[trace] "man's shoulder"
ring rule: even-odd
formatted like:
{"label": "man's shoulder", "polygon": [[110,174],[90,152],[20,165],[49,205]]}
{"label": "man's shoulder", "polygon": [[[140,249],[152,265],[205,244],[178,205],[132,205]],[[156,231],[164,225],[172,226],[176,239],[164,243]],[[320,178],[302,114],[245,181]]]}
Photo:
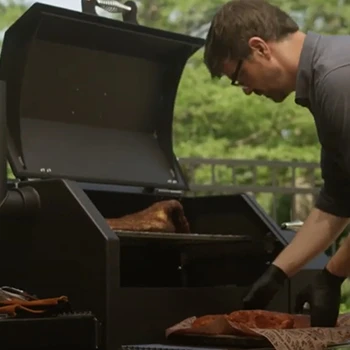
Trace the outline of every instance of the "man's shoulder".
{"label": "man's shoulder", "polygon": [[337,96],[345,96],[350,99],[350,62],[339,65],[324,64],[321,68],[320,66],[317,72],[315,69],[314,85],[314,89],[315,97],[320,97],[320,95]]}
{"label": "man's shoulder", "polygon": [[323,35],[312,32],[308,32],[305,39],[299,62],[296,84],[296,99],[297,103],[304,105],[302,101],[308,100],[312,104],[314,101],[313,96],[317,98],[319,91],[323,89],[323,85],[330,79],[335,81],[340,72],[345,76],[341,79],[346,79],[350,85],[350,35]]}
{"label": "man's shoulder", "polygon": [[350,85],[350,35],[320,35],[314,54],[313,61],[314,82],[316,85],[320,84],[322,85],[326,83],[332,82],[338,83],[338,78],[342,81],[346,80]]}

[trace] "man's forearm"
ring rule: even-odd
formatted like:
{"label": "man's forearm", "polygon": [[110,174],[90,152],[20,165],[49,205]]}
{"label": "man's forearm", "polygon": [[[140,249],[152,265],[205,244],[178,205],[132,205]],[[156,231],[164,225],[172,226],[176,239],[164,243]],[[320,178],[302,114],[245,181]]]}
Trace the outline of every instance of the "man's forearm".
{"label": "man's forearm", "polygon": [[350,237],[348,236],[343,242],[340,247],[336,253],[330,260],[327,265],[327,270],[333,274],[340,277],[346,277],[350,276]]}
{"label": "man's forearm", "polygon": [[304,224],[291,242],[272,263],[280,268],[290,277],[296,273],[308,262],[319,254],[327,249],[341,233],[350,221],[350,219],[346,218],[337,217],[322,211],[314,207]]}

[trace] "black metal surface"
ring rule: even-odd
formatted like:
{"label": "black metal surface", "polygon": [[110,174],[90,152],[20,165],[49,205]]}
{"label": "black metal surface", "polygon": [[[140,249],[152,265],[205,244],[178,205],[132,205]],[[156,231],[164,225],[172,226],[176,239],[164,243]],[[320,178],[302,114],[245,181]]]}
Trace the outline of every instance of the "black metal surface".
{"label": "black metal surface", "polygon": [[215,346],[227,348],[250,348],[248,349],[257,348],[261,348],[272,347],[272,345],[266,338],[262,337],[254,337],[252,336],[248,337],[229,335],[214,336],[208,335],[195,335],[190,334],[184,335],[176,334],[172,334],[167,338],[170,343],[184,345],[211,346]]}
{"label": "black metal surface", "polygon": [[346,342],[348,343],[343,343],[341,344],[328,346],[327,349],[338,350],[349,350],[350,348],[350,342]]}
{"label": "black metal surface", "polygon": [[32,217],[4,217],[0,219],[0,243],[4,248],[0,257],[0,284],[13,286],[37,295],[41,297],[55,297],[61,295],[67,295],[74,311],[90,310],[103,323],[102,342],[104,349],[115,349],[118,342],[118,335],[115,331],[118,320],[118,306],[116,302],[116,292],[119,287],[119,239],[109,228],[106,222],[83,192],[75,183],[58,180],[43,180],[36,182],[31,180],[30,185],[37,190],[41,198],[42,207],[38,216]]}
{"label": "black metal surface", "polygon": [[4,201],[0,205],[0,217],[17,216],[19,215],[24,216],[30,216],[37,215],[40,210],[41,203],[40,202],[40,196],[34,188],[27,186],[28,187],[18,188],[12,189],[7,192]]}
{"label": "black metal surface", "polygon": [[[111,350],[122,344],[164,341],[164,329],[188,317],[214,313],[224,313],[242,308],[241,299],[253,281],[266,266],[267,255],[264,247],[246,242],[225,248],[225,244],[213,244],[210,250],[199,247],[173,247],[169,250],[153,244],[153,248],[143,246],[129,247],[120,247],[120,238],[110,230],[105,220],[103,211],[113,210],[120,213],[124,210],[136,209],[157,198],[150,195],[140,195],[136,202],[130,193],[129,201],[119,193],[114,193],[114,199],[106,203],[107,193],[94,203],[86,195],[76,183],[62,180],[30,181],[31,186],[37,190],[42,200],[42,208],[38,217],[5,217],[0,220],[0,244],[5,248],[0,256],[0,285],[12,285],[45,296],[68,295],[74,310],[91,310],[102,323],[102,336],[104,349]],[[198,205],[193,201],[183,200],[192,227],[208,233],[215,226],[215,232],[222,234],[232,233],[231,216],[234,222],[236,208],[234,202],[244,211],[242,198],[238,197],[227,202],[223,199],[222,211],[227,214],[217,216],[221,208],[211,211],[216,221],[211,228],[203,217],[208,215],[211,201],[198,199]],[[245,218],[253,222],[244,232],[257,236],[264,235],[268,228],[253,216],[253,212],[245,208]],[[284,289],[276,297],[271,307],[283,311],[288,311],[288,289]],[[246,222],[236,219],[239,227]],[[26,186],[26,182],[19,185]]]}
{"label": "black metal surface", "polygon": [[[189,345],[176,345],[164,343],[165,344],[142,344],[128,345],[122,346],[121,350],[242,350],[247,348],[243,347],[231,347],[225,346],[227,347],[217,346],[211,346]],[[274,349],[272,347],[264,348],[257,347],[259,348],[251,348],[251,350],[272,350]]]}
{"label": "black metal surface", "polygon": [[[192,197],[187,196],[179,199],[184,208],[185,214],[189,222],[191,232],[205,234],[239,235],[243,237],[247,236],[257,239],[269,240],[267,239],[272,236],[272,240],[284,245],[287,241],[282,234],[281,230],[267,214],[262,209],[253,198],[245,194],[239,194],[235,195],[210,196]],[[156,201],[169,199],[169,197],[160,195],[122,192],[120,188],[113,192],[109,187],[106,191],[99,186],[94,187],[90,186],[85,191],[94,204],[102,214],[106,218],[118,217],[142,210],[150,206]]]}
{"label": "black metal surface", "polygon": [[[112,232],[104,219],[106,213],[120,214],[126,211],[133,212],[158,199],[153,196],[103,192],[86,195],[76,183],[57,180],[31,181],[31,186],[37,190],[42,200],[42,209],[38,217],[1,218],[0,223],[0,244],[5,248],[0,256],[0,284],[11,285],[46,296],[68,295],[75,310],[91,310],[103,324],[102,335],[104,349],[111,350],[123,344],[147,343],[165,341],[164,330],[188,317],[217,313],[225,313],[242,308],[242,297],[267,266],[267,262],[284,246],[279,242],[273,254],[267,254],[267,246],[243,242],[225,248],[225,244],[212,244],[211,249],[194,246],[164,248],[162,244],[140,245],[135,247],[123,246],[122,238]],[[212,202],[216,205],[211,206],[210,198],[184,198],[182,202],[189,219],[191,227],[205,234],[213,230],[220,234],[232,233],[233,227],[239,231],[245,227],[244,232],[259,242],[259,238],[268,236],[268,228],[242,196],[221,197],[221,205],[218,197]],[[291,293],[297,290],[302,282],[294,277],[276,296],[268,309],[289,312]],[[306,271],[302,283],[306,283],[317,270]]]}
{"label": "black metal surface", "polygon": [[[242,350],[247,348],[241,347],[242,348],[236,347],[232,348],[232,347],[225,346],[225,347],[220,346],[218,347],[212,346],[204,347],[206,346],[201,346],[191,345],[193,346],[185,345],[175,345],[169,344],[163,343],[165,344],[143,344],[127,345],[122,347],[122,350]],[[275,349],[270,346],[271,347],[265,348],[251,348],[251,350],[271,350]]]}
{"label": "black metal surface", "polygon": [[8,82],[8,101],[7,110],[9,134],[9,159],[16,177],[39,178],[67,178],[86,182],[118,184],[184,190],[188,187],[172,148],[172,126],[174,102],[180,77],[188,58],[202,46],[205,41],[201,39],[86,14],[42,4],[36,2],[5,32],[0,61],[0,78]]}
{"label": "black metal surface", "polygon": [[136,3],[133,1],[130,0],[125,2],[125,5],[131,7],[131,11],[124,11],[122,14],[123,19],[126,23],[127,22],[135,24],[138,24],[137,17],[137,13],[138,11]]}
{"label": "black metal surface", "polygon": [[82,12],[88,14],[93,15],[97,15],[96,10],[96,0],[81,0],[81,2]]}
{"label": "black metal surface", "polygon": [[[212,346],[188,345],[174,345],[165,343],[163,344],[142,344],[128,345],[122,346],[121,350],[242,350],[246,350],[246,347],[241,347],[219,346]],[[338,350],[350,350],[350,343],[345,343],[334,345],[327,346],[327,349]],[[249,349],[253,350],[272,350],[275,348],[271,346],[262,348],[258,346],[259,347]]]}
{"label": "black metal surface", "polygon": [[2,349],[15,349],[19,350],[36,349],[41,349],[45,350],[69,348],[69,349],[90,350],[96,350],[100,344],[99,339],[99,324],[97,320],[93,315],[81,313],[82,314],[74,314],[60,315],[56,317],[28,319],[0,319],[0,345]]}
{"label": "black metal surface", "polygon": [[[103,349],[112,350],[124,344],[165,342],[165,329],[189,317],[217,313],[225,313],[242,308],[242,298],[253,283],[267,267],[267,263],[283,248],[283,243],[273,235],[269,244],[262,244],[262,239],[269,243],[269,226],[256,214],[258,210],[243,196],[213,197],[212,203],[210,198],[183,198],[182,202],[192,230],[206,234],[230,234],[243,232],[253,238],[254,242],[237,242],[233,246],[220,242],[207,246],[150,244],[140,241],[138,245],[123,245],[123,238],[112,232],[104,218],[137,211],[161,198],[150,195],[100,192],[85,192],[74,182],[58,180],[30,181],[42,199],[42,208],[38,217],[5,217],[0,220],[0,245],[6,247],[0,256],[0,284],[14,286],[46,296],[68,295],[74,310],[91,310],[102,323]],[[300,281],[293,279],[275,297],[267,309],[289,312],[291,291],[297,290]],[[316,270],[305,275],[304,283]]]}
{"label": "black metal surface", "polygon": [[35,215],[40,209],[40,198],[37,192],[33,188],[28,186],[24,188],[7,190],[7,144],[6,101],[6,83],[0,80],[0,216],[19,215],[17,214],[26,215]]}
{"label": "black metal surface", "polygon": [[[122,284],[130,287],[158,286],[176,287],[174,286],[199,287],[236,284],[244,286],[251,283],[266,269],[267,265],[283,249],[283,243],[278,239],[279,231],[278,227],[272,235],[268,218],[260,214],[260,209],[252,206],[257,206],[256,202],[252,201],[245,195],[188,198],[180,199],[190,226],[190,230],[199,235],[178,235],[167,234],[162,237],[152,234],[132,232],[117,232],[122,247],[121,254],[121,276]],[[157,201],[165,199],[154,195],[98,191],[88,190],[87,194],[102,215],[107,218],[118,217],[145,209]],[[163,271],[163,267],[167,267],[167,275]]]}
{"label": "black metal surface", "polygon": [[143,245],[148,243],[153,244],[161,243],[159,244],[184,245],[199,245],[208,244],[212,245],[218,242],[223,242],[227,244],[235,244],[243,242],[248,242],[253,243],[252,237],[245,235],[231,235],[209,234],[183,233],[174,233],[152,232],[119,231],[117,231],[118,237],[125,241],[136,244],[142,242]]}

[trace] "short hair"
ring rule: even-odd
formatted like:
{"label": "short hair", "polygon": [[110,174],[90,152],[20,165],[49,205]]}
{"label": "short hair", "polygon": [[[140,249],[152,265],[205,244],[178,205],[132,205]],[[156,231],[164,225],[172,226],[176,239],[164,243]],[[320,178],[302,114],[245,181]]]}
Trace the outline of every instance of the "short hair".
{"label": "short hair", "polygon": [[248,42],[251,37],[257,36],[266,41],[278,41],[299,30],[297,23],[286,13],[276,6],[271,4],[265,0],[231,0],[222,6],[213,18],[206,40],[204,54],[204,61],[212,77],[220,77],[222,74],[222,63],[227,59],[237,60],[247,58],[251,52]]}

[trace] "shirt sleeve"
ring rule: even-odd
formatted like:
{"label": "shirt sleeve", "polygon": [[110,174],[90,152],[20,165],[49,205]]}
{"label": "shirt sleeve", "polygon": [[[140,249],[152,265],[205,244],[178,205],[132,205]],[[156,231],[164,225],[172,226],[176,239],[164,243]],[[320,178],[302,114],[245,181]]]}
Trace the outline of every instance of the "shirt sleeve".
{"label": "shirt sleeve", "polygon": [[327,74],[319,84],[317,96],[317,104],[320,109],[320,114],[315,117],[320,140],[322,146],[321,155],[321,167],[324,183],[316,203],[316,207],[325,212],[341,217],[350,217],[350,65],[348,66],[340,67]]}

